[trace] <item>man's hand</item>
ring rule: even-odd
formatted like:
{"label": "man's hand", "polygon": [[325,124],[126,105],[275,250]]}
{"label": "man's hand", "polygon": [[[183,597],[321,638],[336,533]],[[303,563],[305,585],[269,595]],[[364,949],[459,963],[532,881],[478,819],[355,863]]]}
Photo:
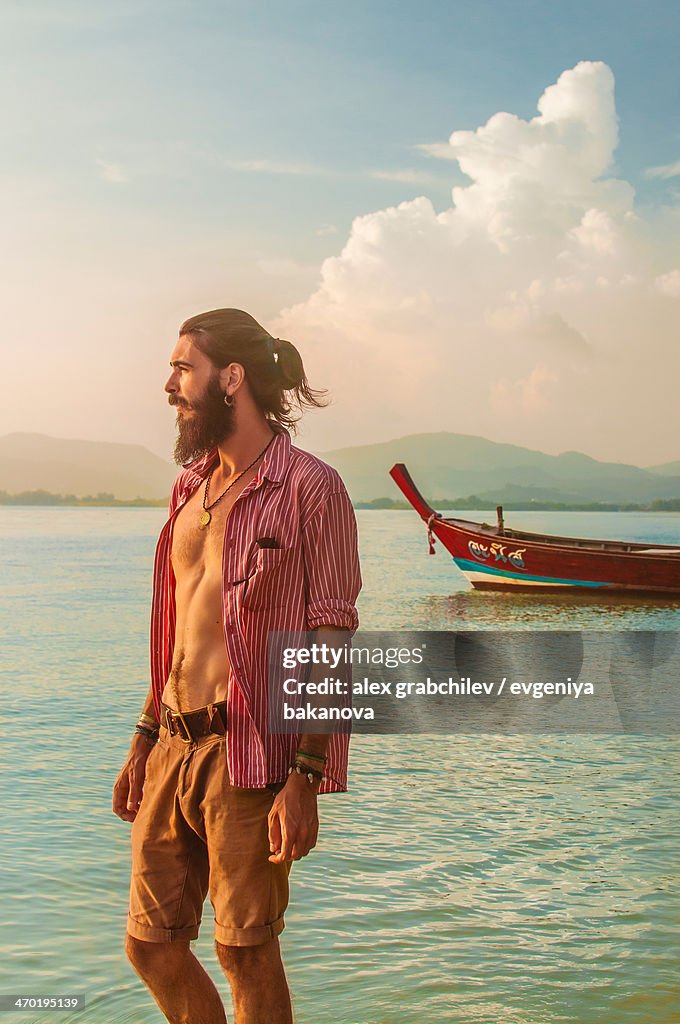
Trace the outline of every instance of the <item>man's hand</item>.
{"label": "man's hand", "polygon": [[297,860],[307,855],[317,842],[319,824],[317,806],[317,783],[311,784],[305,776],[293,772],[288,778],[285,785],[276,796],[268,817],[270,849],[269,862],[276,863]]}
{"label": "man's hand", "polygon": [[112,805],[114,813],[123,820],[133,822],[136,816],[142,797],[144,779],[147,759],[154,746],[143,735],[135,734],[132,741],[129,755],[113,788],[113,801]]}

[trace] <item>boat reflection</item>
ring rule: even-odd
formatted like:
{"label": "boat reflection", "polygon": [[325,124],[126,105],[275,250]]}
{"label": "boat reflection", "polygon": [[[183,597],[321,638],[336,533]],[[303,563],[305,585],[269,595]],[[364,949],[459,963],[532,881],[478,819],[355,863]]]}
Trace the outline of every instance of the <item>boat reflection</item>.
{"label": "boat reflection", "polygon": [[536,629],[541,628],[570,629],[663,629],[680,630],[680,596],[663,597],[643,595],[570,593],[561,594],[515,593],[507,591],[480,591],[465,589],[446,596],[432,595],[423,598],[426,613],[432,629],[449,629],[460,625],[476,629]]}

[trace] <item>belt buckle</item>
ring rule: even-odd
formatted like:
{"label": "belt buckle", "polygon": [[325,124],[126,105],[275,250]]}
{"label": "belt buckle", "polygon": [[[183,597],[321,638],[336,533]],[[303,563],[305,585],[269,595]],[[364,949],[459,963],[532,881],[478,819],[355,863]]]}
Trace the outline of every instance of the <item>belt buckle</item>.
{"label": "belt buckle", "polygon": [[208,706],[208,715],[209,719],[208,726],[209,733],[221,735],[222,734],[213,729],[213,722],[216,718],[222,725],[222,719],[215,705],[212,704]]}
{"label": "belt buckle", "polygon": [[187,725],[182,712],[178,710],[176,711],[171,711],[173,722],[173,734],[174,736],[175,719],[179,719],[186,734],[186,738],[178,732],[177,734],[182,741],[188,744],[194,742],[194,740],[191,731]]}

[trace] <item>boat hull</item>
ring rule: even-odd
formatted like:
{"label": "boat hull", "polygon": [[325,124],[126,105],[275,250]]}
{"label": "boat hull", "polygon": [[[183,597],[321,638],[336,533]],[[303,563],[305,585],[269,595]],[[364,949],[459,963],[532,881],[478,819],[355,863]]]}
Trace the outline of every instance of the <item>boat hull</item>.
{"label": "boat hull", "polygon": [[432,523],[432,531],[447,549],[458,567],[476,589],[508,589],[528,591],[606,591],[662,593],[680,593],[680,558],[676,555],[648,556],[643,554],[571,549],[554,545],[474,531],[444,519]]}
{"label": "boat hull", "polygon": [[652,548],[643,544],[555,537],[509,530],[457,519],[447,519],[434,512],[416,488],[405,467],[399,464],[390,471],[399,487],[428,526],[431,539],[437,538],[451,555],[456,565],[475,589],[560,593],[570,592],[680,595],[680,547],[669,545]]}

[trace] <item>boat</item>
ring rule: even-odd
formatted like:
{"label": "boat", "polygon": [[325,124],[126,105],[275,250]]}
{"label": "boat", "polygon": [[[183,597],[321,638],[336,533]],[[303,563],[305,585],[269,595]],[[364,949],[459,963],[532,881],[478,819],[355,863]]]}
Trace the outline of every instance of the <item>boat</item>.
{"label": "boat", "polygon": [[680,595],[680,546],[555,536],[515,530],[505,526],[502,506],[497,506],[497,521],[495,525],[442,516],[432,508],[419,491],[404,464],[398,462],[390,471],[391,476],[409,502],[427,525],[430,553],[434,554],[435,539],[439,541],[474,588],[481,590],[552,593],[575,592],[594,592]]}

